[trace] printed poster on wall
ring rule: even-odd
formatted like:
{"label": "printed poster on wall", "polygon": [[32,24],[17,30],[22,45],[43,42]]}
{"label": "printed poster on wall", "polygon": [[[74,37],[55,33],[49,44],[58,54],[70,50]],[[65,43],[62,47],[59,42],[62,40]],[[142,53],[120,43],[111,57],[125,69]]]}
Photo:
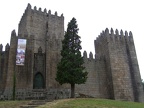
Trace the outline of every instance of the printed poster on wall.
{"label": "printed poster on wall", "polygon": [[16,65],[22,65],[23,66],[25,61],[25,57],[26,45],[26,39],[18,39],[17,50],[16,61]]}

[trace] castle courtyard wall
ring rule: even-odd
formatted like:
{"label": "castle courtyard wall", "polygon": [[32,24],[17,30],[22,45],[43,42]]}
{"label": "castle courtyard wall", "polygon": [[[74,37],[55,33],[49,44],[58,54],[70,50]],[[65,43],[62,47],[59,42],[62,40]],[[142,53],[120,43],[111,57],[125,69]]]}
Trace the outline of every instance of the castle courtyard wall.
{"label": "castle courtyard wall", "polygon": [[[71,93],[69,84],[60,85],[55,79],[57,70],[57,65],[61,58],[60,54],[62,47],[62,41],[64,38],[64,17],[62,13],[60,17],[56,11],[53,16],[50,11],[45,10],[43,12],[41,8],[37,9],[37,7],[32,8],[29,3],[19,23],[18,35],[14,30],[12,31],[10,45],[6,44],[5,51],[3,51],[3,47],[0,43],[0,91],[1,99],[12,99],[13,95],[14,85],[14,75],[16,78],[16,91],[15,93],[16,99],[50,99],[69,98]],[[85,69],[88,73],[88,77],[85,84],[76,85],[76,93],[80,95],[84,95],[90,97],[102,98],[120,100],[126,100],[131,101],[144,102],[144,94],[142,86],[138,63],[135,49],[133,37],[130,31],[129,36],[126,30],[125,35],[121,29],[120,34],[116,29],[115,34],[112,28],[110,32],[106,29],[94,40],[95,52],[95,56],[90,52],[88,58],[85,50],[83,56]],[[27,42],[26,45],[25,62],[23,66],[16,65],[16,61],[17,45],[18,39],[26,39]],[[41,88],[38,88],[38,86],[34,86],[37,84],[35,80],[37,74],[41,75],[41,80],[43,80]]]}

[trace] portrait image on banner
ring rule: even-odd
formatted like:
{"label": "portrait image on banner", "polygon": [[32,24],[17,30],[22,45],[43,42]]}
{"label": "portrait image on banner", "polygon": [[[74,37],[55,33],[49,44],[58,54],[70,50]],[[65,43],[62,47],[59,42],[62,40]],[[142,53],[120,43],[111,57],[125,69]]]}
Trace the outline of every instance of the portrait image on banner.
{"label": "portrait image on banner", "polygon": [[17,50],[16,61],[16,65],[24,65],[25,59],[26,43],[26,39],[18,39]]}

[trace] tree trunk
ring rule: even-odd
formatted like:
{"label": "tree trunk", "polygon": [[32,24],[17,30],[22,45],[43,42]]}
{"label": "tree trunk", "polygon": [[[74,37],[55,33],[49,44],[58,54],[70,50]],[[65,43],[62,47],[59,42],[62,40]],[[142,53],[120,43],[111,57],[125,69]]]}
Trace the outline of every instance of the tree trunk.
{"label": "tree trunk", "polygon": [[75,84],[71,84],[71,98],[74,98],[75,96]]}

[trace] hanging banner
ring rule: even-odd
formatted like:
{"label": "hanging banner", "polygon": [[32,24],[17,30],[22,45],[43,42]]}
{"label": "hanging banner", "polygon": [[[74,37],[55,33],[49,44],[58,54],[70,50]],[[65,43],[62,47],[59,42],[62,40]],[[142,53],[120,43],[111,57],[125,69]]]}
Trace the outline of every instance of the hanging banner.
{"label": "hanging banner", "polygon": [[24,65],[25,59],[26,43],[26,39],[18,39],[17,50],[16,61],[16,65]]}

